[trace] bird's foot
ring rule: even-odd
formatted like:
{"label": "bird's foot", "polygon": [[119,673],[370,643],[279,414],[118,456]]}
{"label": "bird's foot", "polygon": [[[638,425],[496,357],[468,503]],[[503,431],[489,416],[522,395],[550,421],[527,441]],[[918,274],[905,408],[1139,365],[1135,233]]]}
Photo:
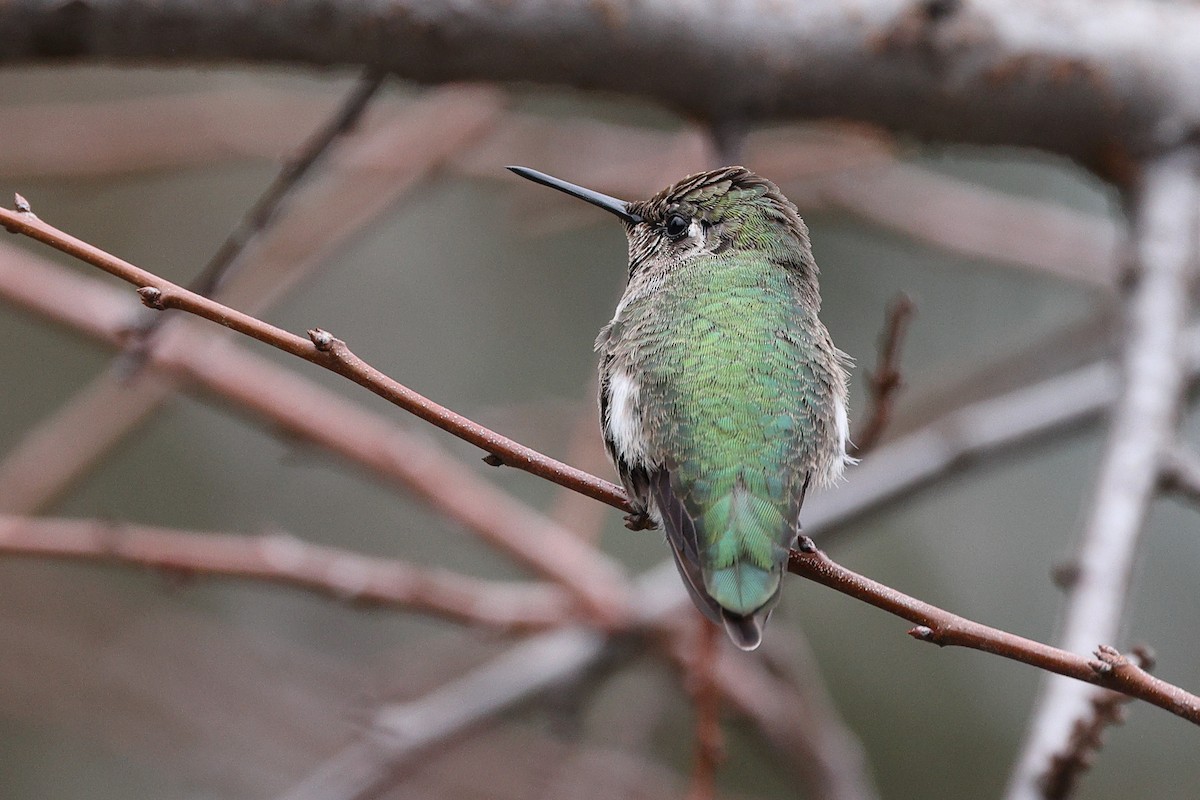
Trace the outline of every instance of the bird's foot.
{"label": "bird's foot", "polygon": [[800,533],[796,540],[796,548],[799,552],[806,553],[814,553],[818,551],[818,549],[814,541],[806,535]]}
{"label": "bird's foot", "polygon": [[638,531],[655,529],[657,526],[646,511],[636,511],[625,516],[625,527],[632,531]]}

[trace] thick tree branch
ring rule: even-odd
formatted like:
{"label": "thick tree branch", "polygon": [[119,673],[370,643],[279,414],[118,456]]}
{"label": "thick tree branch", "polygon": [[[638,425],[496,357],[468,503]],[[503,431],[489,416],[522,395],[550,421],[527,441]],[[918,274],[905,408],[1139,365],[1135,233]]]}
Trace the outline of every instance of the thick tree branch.
{"label": "thick tree branch", "polygon": [[[1078,652],[1115,639],[1118,634],[1138,544],[1149,504],[1158,486],[1161,458],[1172,440],[1185,384],[1184,327],[1189,310],[1190,289],[1200,255],[1200,152],[1191,146],[1148,161],[1138,194],[1133,198],[1133,232],[1136,262],[1129,297],[1121,366],[1122,382],[1079,548],[1061,638],[1064,649]],[[1088,714],[1089,692],[1077,683],[1051,679],[1046,683],[1007,794],[1009,800],[1031,800],[1041,795],[1041,780],[1056,753],[1066,746],[1074,723]]]}
{"label": "thick tree branch", "polygon": [[1107,4],[1102,19],[1089,4],[1057,0],[934,2],[927,0],[872,0],[851,4],[835,0],[763,6],[757,3],[698,6],[678,0],[598,5],[582,0],[549,5],[529,0],[505,3],[388,0],[340,5],[334,14],[322,0],[286,0],[265,5],[254,0],[136,2],[132,0],[29,0],[0,5],[0,64],[69,58],[174,62],[240,62],[366,65],[421,82],[520,81],[613,91],[644,98],[716,123],[834,116],[859,120],[923,137],[965,142],[1037,147],[1072,157],[1114,178],[1124,177],[1129,157],[1181,141],[1197,128],[1200,88],[1196,80],[1200,9],[1187,5],[1120,0]]}
{"label": "thick tree branch", "polygon": [[18,556],[147,567],[180,577],[229,577],[290,586],[358,605],[396,607],[510,631],[521,631],[557,625],[571,619],[571,601],[561,589],[547,584],[506,584],[478,579],[440,569],[425,569],[396,559],[374,558],[343,550],[310,544],[283,533],[253,536],[170,530],[126,523],[0,516],[0,558]]}

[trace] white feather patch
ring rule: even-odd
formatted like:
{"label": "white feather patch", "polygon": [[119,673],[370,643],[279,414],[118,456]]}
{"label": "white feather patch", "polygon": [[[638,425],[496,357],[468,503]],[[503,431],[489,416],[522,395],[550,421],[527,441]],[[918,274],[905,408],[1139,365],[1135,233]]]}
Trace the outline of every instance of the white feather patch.
{"label": "white feather patch", "polygon": [[641,422],[639,390],[638,383],[624,371],[616,371],[609,378],[609,393],[606,425],[609,438],[614,442],[618,453],[627,463],[634,464],[646,462],[646,442]]}
{"label": "white feather patch", "polygon": [[833,456],[826,468],[825,480],[826,484],[832,484],[840,480],[843,474],[845,466],[857,463],[857,459],[848,455],[847,450],[850,443],[850,436],[848,414],[844,398],[836,398],[834,406],[834,420],[838,451]]}

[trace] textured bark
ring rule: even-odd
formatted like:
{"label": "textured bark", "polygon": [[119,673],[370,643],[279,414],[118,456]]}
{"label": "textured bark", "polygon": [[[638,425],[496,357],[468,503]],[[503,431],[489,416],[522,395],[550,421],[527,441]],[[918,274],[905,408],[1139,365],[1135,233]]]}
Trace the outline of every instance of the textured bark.
{"label": "textured bark", "polygon": [[1030,146],[1070,156],[1115,180],[1129,181],[1138,156],[1185,141],[1200,125],[1200,7],[1130,0],[1098,4],[1076,0],[808,0],[800,4],[755,0],[702,5],[682,0],[529,1],[369,0],[342,4],[324,0],[157,0],[12,0],[0,6],[0,64],[76,59],[171,63],[242,62],[372,66],[418,82],[475,81],[525,82],[614,91],[650,100],[717,123],[829,117],[851,118],[920,137],[962,142]]}

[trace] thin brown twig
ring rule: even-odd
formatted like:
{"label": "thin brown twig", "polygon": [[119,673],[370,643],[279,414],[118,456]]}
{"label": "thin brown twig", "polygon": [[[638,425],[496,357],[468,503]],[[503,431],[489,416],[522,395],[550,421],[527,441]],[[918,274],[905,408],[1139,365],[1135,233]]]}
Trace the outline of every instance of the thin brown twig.
{"label": "thin brown twig", "polygon": [[559,625],[571,619],[571,601],[560,588],[547,584],[491,582],[445,570],[419,567],[398,559],[370,557],[341,549],[311,544],[281,532],[253,536],[219,533],[172,530],[151,526],[80,519],[59,519],[0,516],[0,557],[25,557],[137,566],[161,571],[175,577],[227,577],[285,585],[357,605],[400,608],[513,632],[539,629]]}
{"label": "thin brown twig", "polygon": [[[1124,708],[1133,698],[1109,689],[1097,689],[1090,698],[1091,714],[1086,718],[1077,720],[1065,750],[1052,758],[1049,769],[1040,782],[1040,788],[1046,800],[1066,800],[1074,794],[1084,773],[1091,768],[1096,754],[1103,747],[1103,733],[1110,727],[1122,724],[1125,719]],[[1133,658],[1141,669],[1148,671],[1153,669],[1154,658],[1152,652],[1144,646],[1136,646],[1133,651]]]}
{"label": "thin brown twig", "polygon": [[[138,286],[144,301],[155,305],[170,303],[340,373],[404,407],[415,406],[417,415],[465,439],[483,442],[483,447],[521,455],[531,472],[622,509],[628,508],[620,488],[535,452],[424,399],[356,359],[343,344],[324,331],[312,330],[310,342],[209,299],[198,296],[32,218],[32,213],[0,210],[0,223],[10,230],[36,239]],[[1200,725],[1200,698],[1125,663],[1091,662],[1075,654],[976,623],[910,597],[835,564],[808,542],[806,552],[793,551],[789,570],[919,624],[910,633],[922,640],[983,650],[1091,684],[1105,686],[1149,702]],[[612,487],[610,491],[596,491],[596,485]]]}
{"label": "thin brown twig", "polygon": [[854,455],[860,455],[872,449],[880,440],[892,418],[896,396],[903,387],[902,377],[900,371],[900,356],[908,325],[916,311],[916,304],[908,293],[900,293],[889,306],[886,326],[880,338],[877,366],[866,375],[869,393],[870,407],[866,422],[861,427],[861,431],[854,438]]}
{"label": "thin brown twig", "polygon": [[[465,527],[484,541],[564,586],[604,625],[625,617],[626,591],[619,567],[569,531],[479,476],[477,470],[451,456],[426,437],[413,435],[384,417],[236,345],[194,332],[188,340],[165,342],[151,354],[155,381],[178,377],[193,383],[219,400],[265,424],[273,432],[309,442],[367,471],[372,477],[423,500],[448,519]],[[0,246],[0,291],[20,305],[119,348],[132,304],[119,290],[70,272],[10,246]]]}
{"label": "thin brown twig", "polygon": [[[252,263],[246,263],[222,293],[226,301],[258,314],[306,276],[325,263],[347,242],[448,159],[491,129],[503,106],[503,96],[481,87],[457,86],[432,91],[362,133],[336,153],[329,168],[291,201],[283,215],[253,243]],[[70,402],[68,407],[40,422],[0,462],[0,508],[15,513],[31,513],[49,504],[161,406],[175,389],[159,378],[126,377],[116,363]],[[388,154],[387,165],[367,171],[362,164],[379,162]]]}
{"label": "thin brown twig", "polygon": [[983,651],[1087,683],[1115,690],[1160,707],[1200,726],[1200,697],[1153,676],[1124,659],[1117,651],[1103,644],[1097,645],[1097,659],[1091,659],[972,621],[907,595],[856,573],[832,561],[809,540],[802,550],[792,550],[789,571],[860,600],[916,624],[908,633],[914,638],[942,646],[959,646]]}
{"label": "thin brown twig", "polygon": [[[192,291],[205,296],[213,296],[238,266],[251,243],[267,229],[305,176],[341,137],[354,129],[384,81],[386,73],[368,68],[357,81],[338,109],[302,146],[298,156],[285,162],[280,172],[237,224],[189,286]],[[136,371],[144,362],[155,332],[160,329],[167,315],[154,315],[134,331],[126,347],[126,354],[129,358],[128,371]]]}
{"label": "thin brown twig", "polygon": [[719,627],[697,614],[693,614],[696,625],[687,672],[686,683],[691,695],[695,718],[695,738],[693,764],[689,789],[687,795],[688,800],[714,800],[717,769],[724,759],[723,738],[720,725],[721,705],[721,692],[715,675],[723,637]]}
{"label": "thin brown twig", "polygon": [[9,231],[25,235],[99,268],[137,287],[144,304],[158,310],[176,308],[217,323],[344,376],[418,417],[480,448],[505,465],[523,470],[623,510],[632,511],[620,487],[551,458],[486,428],[432,401],[375,369],[355,355],[344,343],[323,330],[313,329],[306,339],[195,293],[129,263],[37,219],[32,213],[0,209],[0,221]]}
{"label": "thin brown twig", "polygon": [[[795,686],[758,659],[750,659],[730,648],[717,648],[709,677],[721,699],[731,710],[753,723],[805,797],[823,798],[827,800],[874,800],[880,794],[872,782],[862,749],[823,693],[823,682],[819,679],[802,687]],[[692,681],[697,655],[697,626],[690,624],[696,613],[682,604],[659,608],[645,623],[656,627],[661,635],[656,639],[678,668],[684,681]],[[664,565],[660,578],[675,580],[671,565]],[[778,631],[767,642],[775,642]],[[695,683],[688,685],[694,695]],[[794,673],[797,664],[788,664]]]}

